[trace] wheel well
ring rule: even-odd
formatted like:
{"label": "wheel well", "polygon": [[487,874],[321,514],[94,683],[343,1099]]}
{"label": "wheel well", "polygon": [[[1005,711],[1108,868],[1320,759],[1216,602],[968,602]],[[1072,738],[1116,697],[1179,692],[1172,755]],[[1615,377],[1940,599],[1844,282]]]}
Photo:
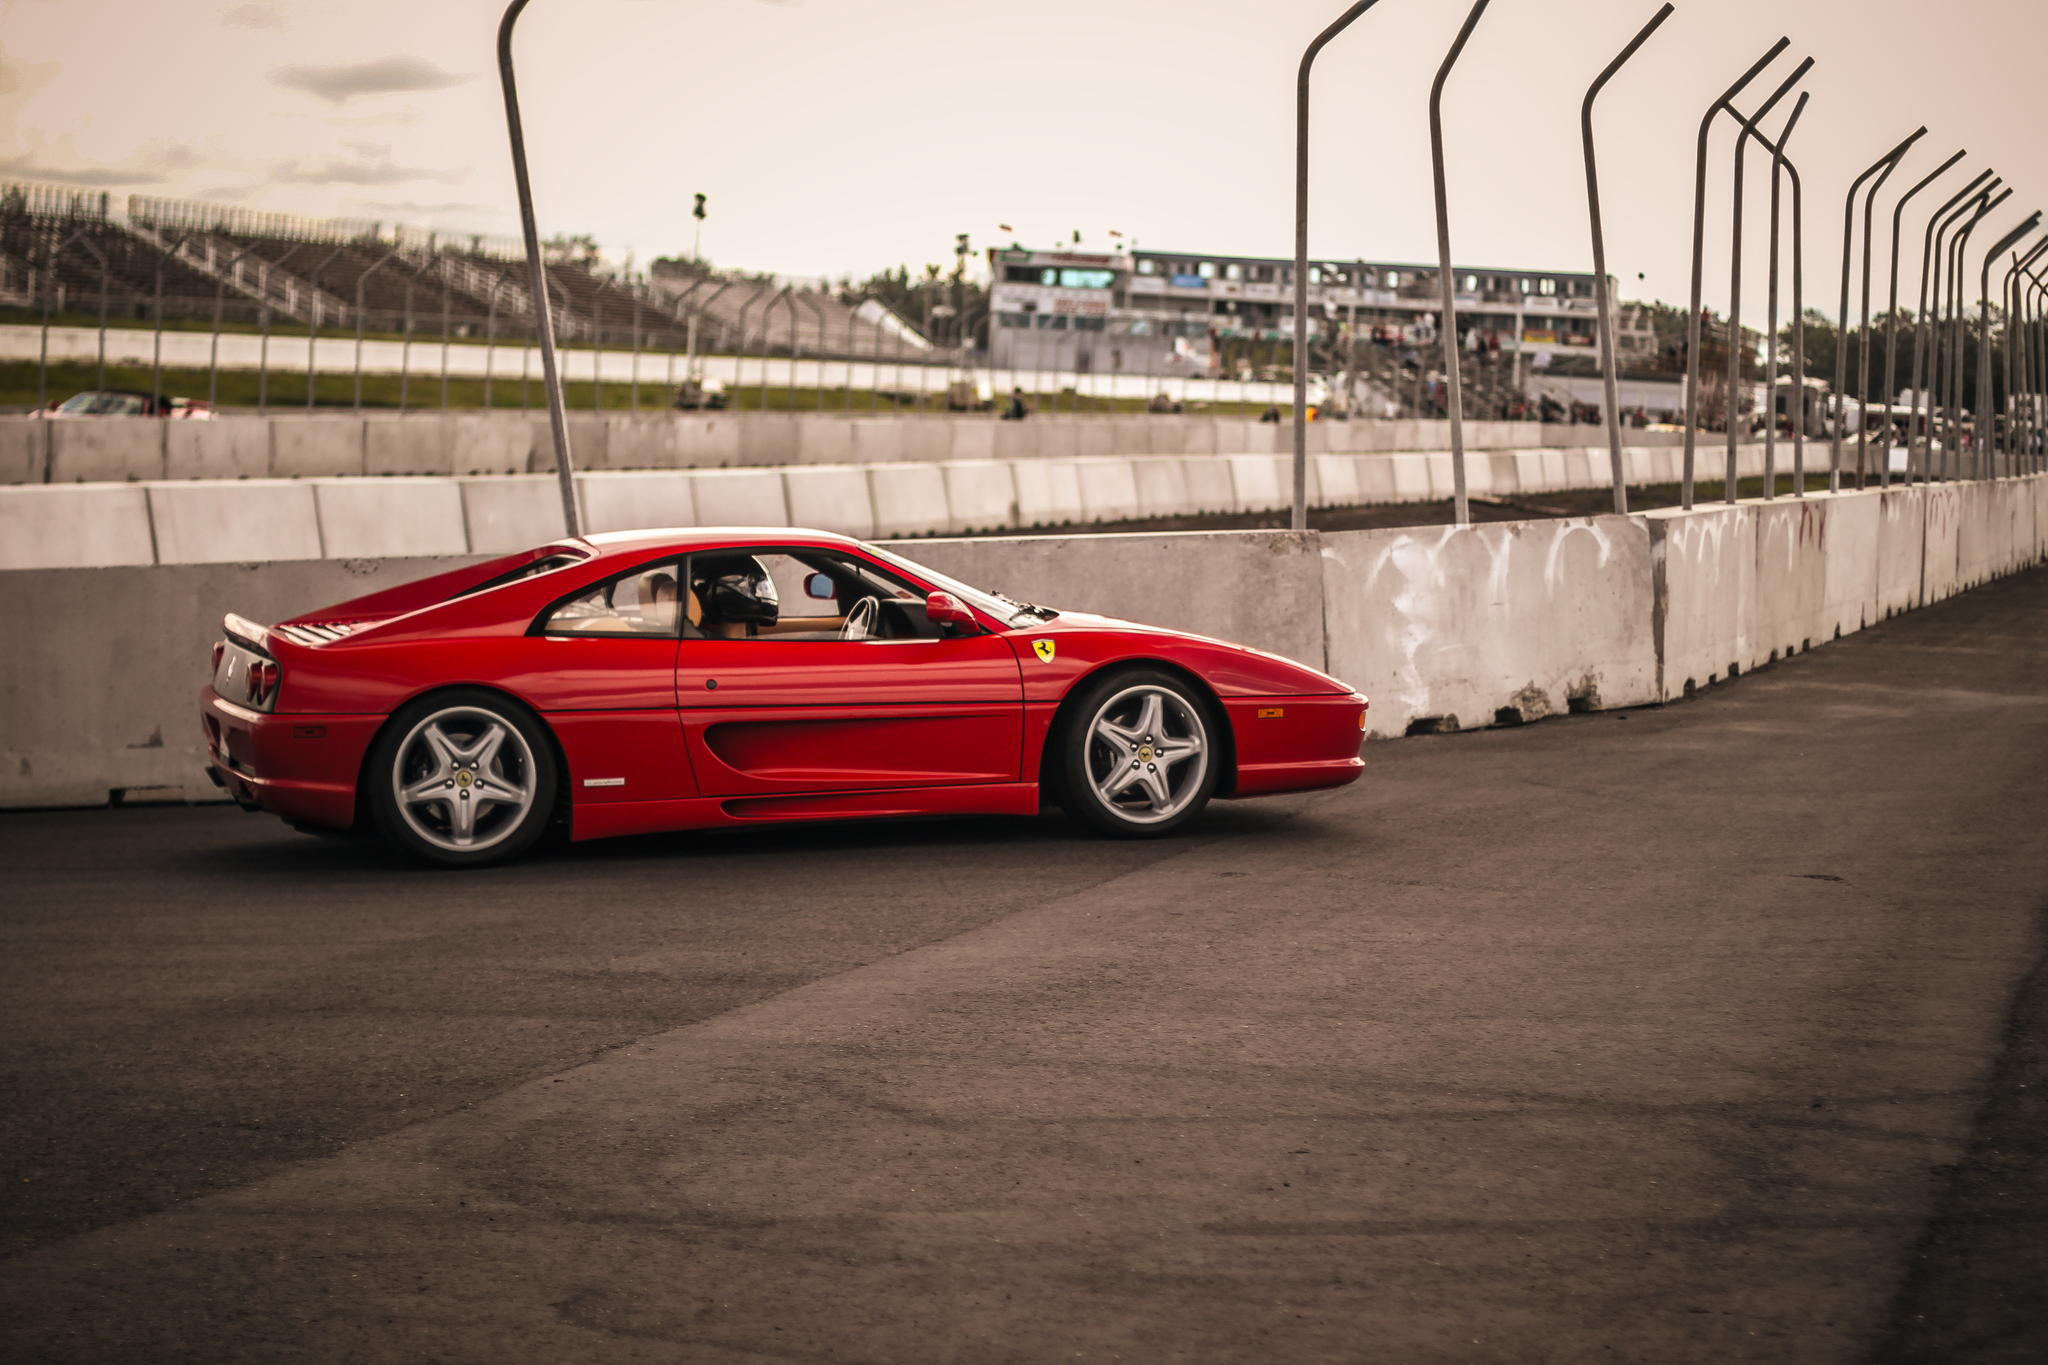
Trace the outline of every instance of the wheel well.
{"label": "wheel well", "polygon": [[1152,669],[1172,675],[1187,684],[1194,693],[1208,705],[1216,728],[1223,761],[1219,767],[1217,796],[1228,796],[1234,791],[1237,773],[1234,738],[1228,715],[1215,691],[1201,677],[1185,667],[1163,659],[1146,657],[1120,659],[1100,666],[1074,679],[1063,696],[1047,731],[1041,752],[1039,785],[1042,791],[1047,788],[1048,774],[1056,773],[1058,745],[1074,713],[1073,700],[1082,689],[1103,676],[1135,669]]}
{"label": "wheel well", "polygon": [[354,829],[370,828],[370,814],[367,804],[370,762],[381,741],[403,711],[419,703],[449,692],[468,691],[491,693],[524,711],[535,720],[551,749],[557,764],[558,787],[552,823],[564,823],[570,818],[571,796],[566,759],[559,738],[540,712],[520,697],[500,687],[477,683],[461,683],[434,687],[416,694],[394,708],[372,736],[364,751],[356,777],[354,797]]}

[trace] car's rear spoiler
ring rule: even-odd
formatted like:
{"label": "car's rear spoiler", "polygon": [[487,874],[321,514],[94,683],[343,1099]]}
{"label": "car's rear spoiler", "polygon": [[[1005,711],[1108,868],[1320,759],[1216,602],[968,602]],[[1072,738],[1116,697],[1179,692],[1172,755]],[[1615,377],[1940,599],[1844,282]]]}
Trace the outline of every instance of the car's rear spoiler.
{"label": "car's rear spoiler", "polygon": [[273,657],[270,629],[234,613],[228,613],[224,618],[224,631],[229,638],[257,652]]}

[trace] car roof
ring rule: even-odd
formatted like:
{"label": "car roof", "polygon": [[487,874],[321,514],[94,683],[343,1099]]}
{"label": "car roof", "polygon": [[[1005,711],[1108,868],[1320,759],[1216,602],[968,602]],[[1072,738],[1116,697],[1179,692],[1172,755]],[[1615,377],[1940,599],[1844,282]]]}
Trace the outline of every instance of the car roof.
{"label": "car roof", "polygon": [[673,550],[684,551],[700,548],[728,548],[745,544],[811,546],[822,548],[856,547],[859,542],[848,536],[809,528],[787,527],[672,527],[590,533],[580,539],[605,560]]}

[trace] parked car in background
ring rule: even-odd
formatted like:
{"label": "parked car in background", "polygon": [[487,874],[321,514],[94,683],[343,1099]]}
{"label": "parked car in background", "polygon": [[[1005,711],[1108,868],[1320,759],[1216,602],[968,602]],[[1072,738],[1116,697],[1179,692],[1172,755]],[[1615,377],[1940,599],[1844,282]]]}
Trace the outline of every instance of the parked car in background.
{"label": "parked car in background", "polygon": [[109,389],[85,391],[32,411],[29,416],[50,419],[64,419],[139,416],[189,420],[211,420],[216,414],[208,400],[150,394],[142,391]]}

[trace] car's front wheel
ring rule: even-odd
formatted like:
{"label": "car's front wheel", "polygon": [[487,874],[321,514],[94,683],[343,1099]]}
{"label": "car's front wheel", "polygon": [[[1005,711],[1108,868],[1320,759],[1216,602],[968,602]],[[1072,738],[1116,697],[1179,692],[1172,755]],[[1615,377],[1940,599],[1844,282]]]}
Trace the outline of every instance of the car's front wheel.
{"label": "car's front wheel", "polygon": [[379,831],[392,843],[423,860],[449,866],[480,866],[508,860],[529,848],[544,832],[554,808],[559,777],[554,752],[536,716],[503,696],[478,689],[462,689],[424,698],[402,709],[380,735],[368,764],[369,802]]}
{"label": "car's front wheel", "polygon": [[1075,698],[1059,743],[1059,791],[1062,805],[1072,817],[1103,833],[1124,837],[1153,837],[1173,832],[1197,816],[1218,786],[1221,756],[1213,711],[1186,681],[1162,670],[1124,670],[1091,682]]}

